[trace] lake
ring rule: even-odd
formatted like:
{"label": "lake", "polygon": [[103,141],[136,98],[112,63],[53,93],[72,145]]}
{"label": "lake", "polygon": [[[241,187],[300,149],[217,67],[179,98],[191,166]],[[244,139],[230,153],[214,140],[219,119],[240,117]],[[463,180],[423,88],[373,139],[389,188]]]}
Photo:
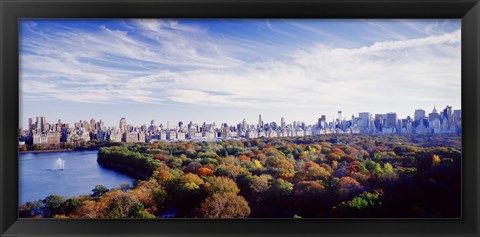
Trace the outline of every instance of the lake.
{"label": "lake", "polygon": [[[49,195],[54,194],[60,195],[67,198],[84,194],[91,194],[94,187],[99,184],[106,186],[108,188],[118,187],[121,183],[127,183],[132,184],[134,179],[124,174],[101,167],[97,162],[97,155],[98,151],[70,151],[67,152],[24,153],[19,155],[19,204],[44,198]],[[60,169],[63,164],[63,170]]]}

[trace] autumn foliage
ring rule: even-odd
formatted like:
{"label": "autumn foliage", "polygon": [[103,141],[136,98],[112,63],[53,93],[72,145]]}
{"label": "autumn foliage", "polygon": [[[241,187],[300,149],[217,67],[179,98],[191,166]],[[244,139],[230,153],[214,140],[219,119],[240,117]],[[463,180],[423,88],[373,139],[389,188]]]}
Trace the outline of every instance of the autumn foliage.
{"label": "autumn foliage", "polygon": [[461,137],[457,135],[354,135],[344,134],[301,137],[248,139],[240,140],[220,140],[216,142],[157,142],[146,144],[120,144],[100,148],[98,156],[102,165],[136,177],[139,181],[132,185],[109,189],[98,186],[93,188],[92,193],[67,199],[56,195],[19,205],[19,217],[88,218],[155,218],[176,217],[225,218],[300,217],[304,218],[357,217],[395,217],[403,218],[460,217],[461,191]]}

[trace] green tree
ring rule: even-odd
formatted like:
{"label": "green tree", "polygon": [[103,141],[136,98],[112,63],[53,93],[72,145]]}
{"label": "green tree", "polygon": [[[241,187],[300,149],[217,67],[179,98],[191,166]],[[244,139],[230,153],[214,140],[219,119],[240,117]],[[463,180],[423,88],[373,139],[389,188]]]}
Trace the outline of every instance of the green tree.
{"label": "green tree", "polygon": [[98,198],[99,197],[103,195],[109,191],[110,190],[106,187],[102,185],[96,185],[94,189],[92,189],[92,197]]}
{"label": "green tree", "polygon": [[43,210],[44,217],[51,217],[56,214],[60,214],[62,205],[64,204],[65,200],[62,196],[56,195],[49,195],[51,196],[47,196],[42,202],[44,205],[44,212]]}
{"label": "green tree", "polygon": [[79,198],[77,197],[73,197],[68,199],[67,199],[63,205],[62,210],[63,213],[69,213],[75,210],[82,202],[83,201]]}

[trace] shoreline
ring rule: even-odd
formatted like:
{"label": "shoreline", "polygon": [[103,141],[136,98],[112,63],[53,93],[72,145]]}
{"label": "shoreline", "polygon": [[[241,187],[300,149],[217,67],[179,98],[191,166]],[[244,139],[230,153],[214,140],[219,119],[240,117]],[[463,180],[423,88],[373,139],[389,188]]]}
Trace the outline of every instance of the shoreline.
{"label": "shoreline", "polygon": [[98,149],[86,149],[82,150],[68,149],[48,150],[44,150],[28,151],[21,151],[17,152],[20,154],[35,153],[41,153],[58,152],[66,152],[83,151],[97,151],[100,149],[96,148]]}

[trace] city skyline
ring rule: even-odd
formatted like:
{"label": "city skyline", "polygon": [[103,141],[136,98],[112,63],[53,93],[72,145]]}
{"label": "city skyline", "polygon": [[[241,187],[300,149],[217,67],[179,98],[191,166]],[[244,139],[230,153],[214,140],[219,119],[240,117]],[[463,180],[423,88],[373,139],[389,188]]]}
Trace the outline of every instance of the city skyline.
{"label": "city skyline", "polygon": [[240,117],[254,122],[259,113],[268,121],[279,121],[282,116],[291,121],[313,122],[323,114],[332,119],[340,109],[348,119],[352,114],[364,111],[375,113],[396,112],[399,117],[413,116],[414,109],[422,108],[429,111],[436,105],[438,109],[449,105],[455,108],[461,108],[460,61],[460,20],[280,20],[201,20],[197,19],[157,20],[48,20],[20,20],[20,127],[26,127],[28,118],[41,114],[51,118],[60,117],[71,124],[79,118],[87,119],[94,118],[104,120],[106,124],[116,124],[119,118],[126,117],[131,124],[139,126],[152,120],[160,122],[194,121],[238,123]]}
{"label": "city skyline", "polygon": [[201,141],[223,139],[236,139],[266,137],[272,138],[279,137],[291,137],[310,136],[334,134],[460,134],[462,129],[461,116],[461,109],[455,109],[448,105],[444,109],[434,109],[430,113],[422,109],[415,110],[414,117],[399,118],[396,112],[391,112],[384,114],[372,114],[368,112],[359,112],[356,118],[353,114],[350,120],[345,118],[342,111],[338,111],[337,117],[330,120],[324,115],[320,116],[316,123],[306,123],[302,121],[288,121],[282,116],[280,123],[266,120],[259,113],[257,123],[252,123],[245,120],[235,124],[221,123],[195,122],[191,121],[187,123],[182,121],[177,123],[157,124],[153,119],[149,125],[133,126],[123,117],[119,120],[118,126],[110,126],[101,120],[79,120],[71,125],[60,120],[51,124],[46,117],[38,116],[34,119],[29,117],[29,125],[27,130],[20,130],[19,144],[37,145],[41,144],[58,145],[62,142],[70,143],[87,142],[92,139],[99,141],[127,142],[178,141],[188,140]]}
{"label": "city skyline", "polygon": [[[374,113],[367,111],[357,112],[348,116],[341,110],[337,110],[337,116],[329,117],[323,114],[319,115],[316,120],[310,123],[302,120],[290,120],[284,116],[277,119],[270,120],[265,118],[264,114],[257,114],[256,119],[239,118],[237,122],[229,123],[225,121],[205,121],[185,120],[167,121],[163,122],[155,119],[145,120],[145,122],[141,124],[134,124],[130,123],[127,117],[118,118],[116,123],[110,124],[107,123],[101,118],[92,117],[87,119],[78,119],[74,121],[66,121],[61,118],[52,119],[40,114],[40,115],[33,117],[27,119],[26,123],[28,124],[31,118],[33,123],[40,118],[45,118],[49,124],[54,124],[60,120],[64,124],[74,125],[75,124],[83,121],[88,122],[91,120],[104,123],[105,127],[110,128],[120,128],[119,121],[126,119],[126,125],[137,128],[145,125],[150,126],[152,121],[155,121],[154,125],[158,126],[162,125],[164,129],[171,129],[178,128],[178,123],[182,123],[184,127],[191,122],[200,125],[204,123],[209,124],[214,124],[218,129],[225,123],[229,126],[235,126],[242,123],[244,121],[249,125],[255,125],[260,124],[260,121],[264,123],[276,123],[277,125],[281,125],[283,120],[288,125],[292,125],[294,122],[303,123],[307,126],[312,126],[317,124],[319,120],[325,117],[327,123],[335,122],[337,121],[352,121],[352,119],[357,119],[362,118],[362,114],[368,114],[371,120],[374,121],[376,115],[383,115],[386,121],[388,114],[395,114],[397,120],[408,119],[409,117],[411,121],[417,121],[417,111],[423,111],[423,116],[418,117],[421,119],[428,119],[428,115],[431,113],[443,113],[443,107],[435,107],[431,110],[420,108],[415,109],[413,114],[403,117],[398,115],[396,111],[392,111],[381,113]],[[454,111],[461,111],[461,108],[457,108],[447,105],[445,107],[446,108],[450,107]],[[19,129],[28,130],[28,126]],[[341,120],[340,119],[340,113],[342,118]]]}

